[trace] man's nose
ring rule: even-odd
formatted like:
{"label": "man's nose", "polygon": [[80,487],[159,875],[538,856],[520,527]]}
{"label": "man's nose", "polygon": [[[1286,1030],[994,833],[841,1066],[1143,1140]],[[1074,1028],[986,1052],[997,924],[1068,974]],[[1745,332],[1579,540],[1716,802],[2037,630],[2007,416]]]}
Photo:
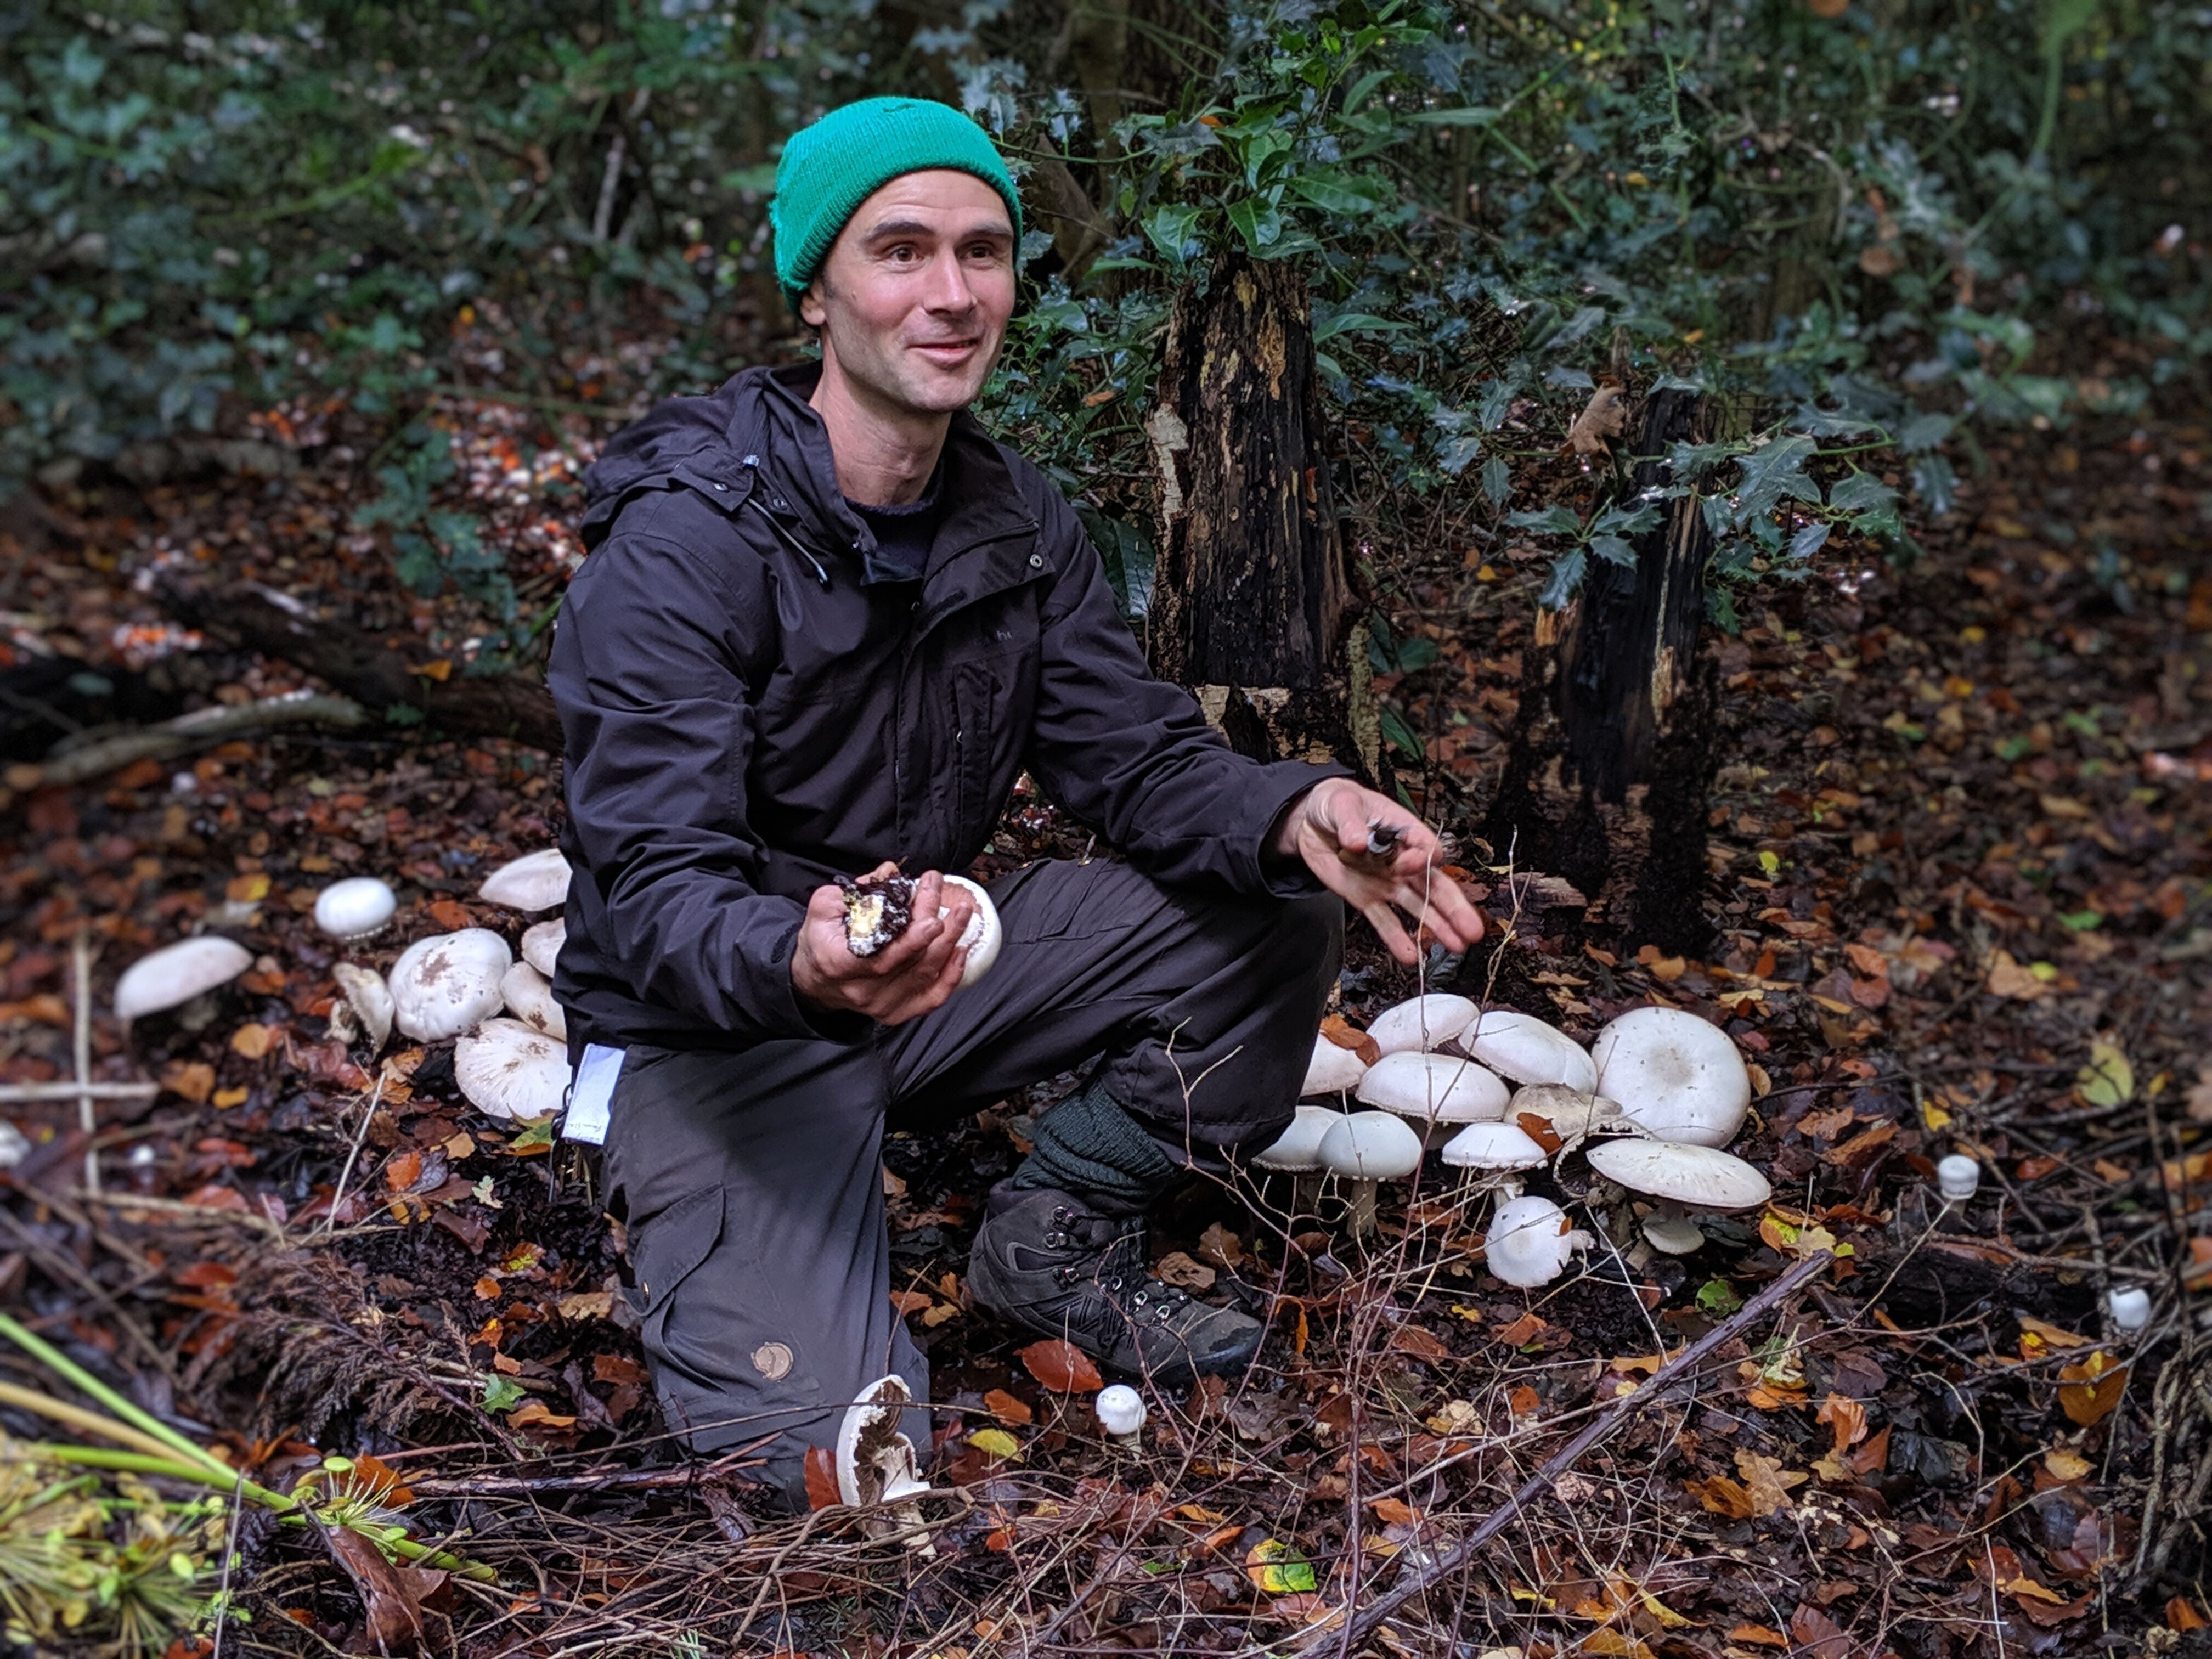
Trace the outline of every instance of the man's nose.
{"label": "man's nose", "polygon": [[957,252],[945,249],[933,258],[925,294],[925,302],[932,311],[942,313],[965,313],[975,308],[976,299]]}

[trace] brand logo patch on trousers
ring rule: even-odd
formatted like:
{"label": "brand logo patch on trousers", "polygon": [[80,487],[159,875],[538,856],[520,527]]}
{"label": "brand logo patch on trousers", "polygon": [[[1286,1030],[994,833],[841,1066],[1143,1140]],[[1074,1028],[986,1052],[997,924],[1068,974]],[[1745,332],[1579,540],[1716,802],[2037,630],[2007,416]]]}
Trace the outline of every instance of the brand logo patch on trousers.
{"label": "brand logo patch on trousers", "polygon": [[761,1344],[750,1356],[752,1365],[766,1379],[772,1382],[781,1380],[789,1373],[793,1363],[793,1351],[784,1343],[772,1341]]}

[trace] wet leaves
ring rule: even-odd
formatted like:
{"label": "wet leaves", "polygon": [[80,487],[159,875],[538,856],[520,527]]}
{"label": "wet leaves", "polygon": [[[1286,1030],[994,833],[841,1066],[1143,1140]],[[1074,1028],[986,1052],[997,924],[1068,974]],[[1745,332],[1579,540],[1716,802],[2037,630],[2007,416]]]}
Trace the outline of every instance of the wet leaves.
{"label": "wet leaves", "polygon": [[1062,1339],[1045,1339],[1017,1350],[1015,1357],[1042,1387],[1057,1393],[1092,1393],[1104,1387],[1103,1379],[1091,1358]]}

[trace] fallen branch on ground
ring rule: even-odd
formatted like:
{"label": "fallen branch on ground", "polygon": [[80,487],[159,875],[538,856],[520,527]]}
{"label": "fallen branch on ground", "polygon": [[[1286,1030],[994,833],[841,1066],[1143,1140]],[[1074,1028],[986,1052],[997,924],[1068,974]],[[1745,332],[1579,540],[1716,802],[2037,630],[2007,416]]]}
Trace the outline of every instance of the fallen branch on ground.
{"label": "fallen branch on ground", "polygon": [[9,768],[8,783],[17,790],[77,785],[146,758],[164,760],[203,750],[240,737],[287,726],[318,725],[352,730],[370,721],[368,711],[350,698],[299,690],[240,705],[222,705],[198,710],[157,725],[106,735],[52,753],[41,764]]}

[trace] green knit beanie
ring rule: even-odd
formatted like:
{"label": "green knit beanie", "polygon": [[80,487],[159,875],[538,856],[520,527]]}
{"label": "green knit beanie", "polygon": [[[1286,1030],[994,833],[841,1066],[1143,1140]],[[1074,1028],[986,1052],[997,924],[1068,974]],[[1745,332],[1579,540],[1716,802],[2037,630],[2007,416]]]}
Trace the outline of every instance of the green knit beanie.
{"label": "green knit beanie", "polygon": [[966,172],[996,188],[1006,204],[1018,245],[1023,230],[1020,202],[1012,178],[994,145],[977,123],[947,105],[927,100],[878,96],[842,106],[790,137],[781,157],[770,210],[778,282],[794,311],[850,216],[873,191],[905,173],[941,168]]}

